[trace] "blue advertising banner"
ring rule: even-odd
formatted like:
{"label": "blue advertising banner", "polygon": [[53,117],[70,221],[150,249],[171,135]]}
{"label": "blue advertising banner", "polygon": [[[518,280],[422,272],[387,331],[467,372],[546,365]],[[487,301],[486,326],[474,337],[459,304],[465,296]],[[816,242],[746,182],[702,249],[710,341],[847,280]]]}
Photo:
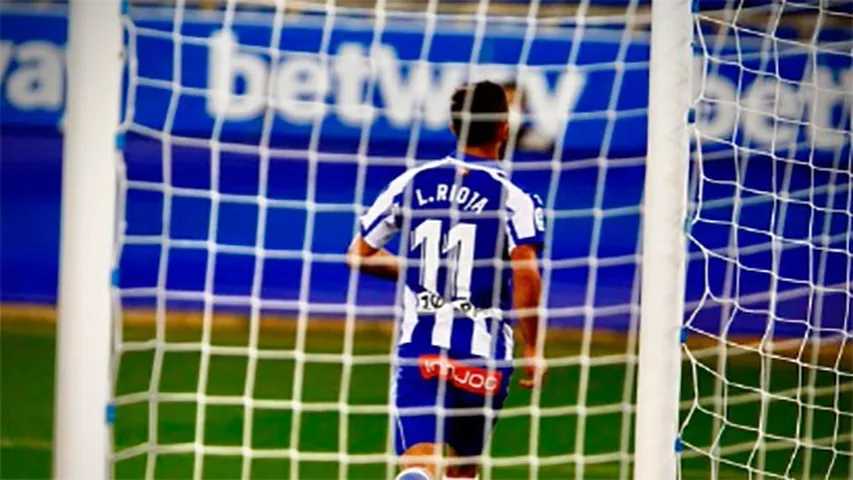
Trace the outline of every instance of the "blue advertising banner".
{"label": "blue advertising banner", "polygon": [[[523,112],[530,145],[561,143],[565,159],[600,155],[610,158],[644,154],[649,46],[644,32],[627,32],[621,27],[539,27],[528,32],[523,23],[494,21],[482,24],[444,21],[431,26],[419,21],[389,21],[379,30],[373,21],[341,15],[330,19],[319,15],[288,16],[277,26],[270,15],[242,14],[228,26],[220,13],[189,13],[176,31],[169,11],[141,9],[135,16],[129,49],[133,98],[130,120],[143,129],[178,135],[258,145],[263,132],[263,117],[269,106],[274,114],[270,130],[271,146],[305,148],[318,121],[322,150],[356,150],[363,131],[368,130],[372,151],[394,153],[407,149],[417,128],[417,144],[451,144],[447,99],[456,87],[470,78],[516,83],[523,96]],[[756,147],[784,146],[792,135],[814,143],[817,150],[834,150],[845,138],[821,130],[800,128],[796,121],[805,105],[805,119],[818,126],[841,128],[849,117],[842,108],[853,83],[849,54],[843,48],[851,33],[830,31],[826,43],[837,47],[818,50],[814,72],[808,67],[811,52],[792,43],[779,42],[777,60],[768,63],[757,54],[761,38],[742,38],[739,51],[733,46],[718,52],[702,52],[707,47],[698,35],[695,90],[715,106],[697,114],[707,136],[723,140],[740,134]],[[62,13],[38,15],[10,12],[0,15],[0,68],[4,125],[55,126],[60,121],[64,94],[65,17]],[[820,86],[821,95],[796,90],[799,82]],[[165,126],[170,102],[177,108],[172,124]],[[740,116],[732,104],[737,99],[750,109]]]}
{"label": "blue advertising banner", "polygon": [[[444,21],[437,25],[402,19],[388,20],[380,30],[372,20],[350,16],[301,15],[276,20],[265,14],[239,14],[229,26],[219,13],[189,13],[178,26],[166,10],[136,10],[128,34],[125,160],[130,181],[164,182],[163,151],[170,151],[170,188],[211,191],[250,200],[258,195],[260,151],[272,151],[266,187],[268,199],[296,204],[354,205],[352,212],[274,206],[268,211],[265,239],[255,238],[259,207],[249,202],[223,202],[217,212],[217,245],[252,246],[263,240],[266,249],[297,252],[308,247],[316,254],[341,254],[349,242],[359,201],[369,203],[403,167],[402,158],[432,159],[444,156],[456,146],[449,129],[448,99],[457,86],[473,78],[512,83],[523,107],[512,116],[519,129],[512,180],[552,201],[550,260],[564,266],[552,271],[548,304],[557,311],[551,321],[565,325],[583,325],[590,287],[598,325],[620,329],[628,326],[635,277],[640,205],[646,140],[649,47],[646,34],[611,25],[580,28],[556,24],[528,30],[523,22],[493,21],[482,24]],[[10,10],[0,12],[0,121],[2,229],[0,300],[55,302],[56,288],[66,18],[62,12],[37,14]],[[849,127],[852,77],[849,53],[827,47],[814,56],[785,43],[776,62],[761,61],[758,39],[707,53],[698,34],[694,89],[705,107],[696,113],[705,150],[724,160],[736,143],[822,166],[849,152],[850,136],[837,133]],[[171,197],[174,223],[162,225],[163,192],[130,188],[127,195],[126,234],[205,241],[212,211],[210,198],[177,194]],[[283,305],[298,301],[303,259],[267,259],[260,296]],[[202,291],[208,253],[199,248],[169,248],[168,289]],[[349,273],[341,263],[314,261],[309,300],[318,307],[346,303]],[[127,245],[121,259],[122,287],[145,288],[156,284],[160,245]],[[248,296],[255,264],[251,255],[217,254],[214,295]],[[689,270],[688,301],[696,301],[722,284],[725,269],[712,268],[707,276],[699,254]],[[366,306],[392,304],[394,286],[361,276],[355,301]],[[760,190],[773,175],[773,157],[756,155],[746,182]],[[729,228],[696,228],[708,245],[727,245]],[[776,307],[796,312],[808,307],[808,297],[793,295]],[[353,153],[368,157],[362,197],[358,197],[358,168]],[[709,162],[704,175],[726,177],[731,162]],[[844,282],[843,264],[829,264],[825,284]],[[745,282],[740,293],[759,295],[769,287],[764,280]],[[762,218],[773,205],[755,205],[741,221]],[[791,214],[786,229],[806,229],[810,218]],[[705,201],[732,196],[729,188],[707,188]],[[763,264],[771,259],[770,248],[759,248],[750,258]],[[317,149],[315,177],[309,178],[307,150]],[[741,247],[770,245],[763,235],[742,240]],[[807,263],[796,263],[790,276],[809,279]],[[826,298],[826,311],[842,307],[845,296]],[[755,322],[735,328],[748,333],[762,332],[764,323]],[[822,189],[808,200],[826,205],[828,192]],[[593,265],[593,259],[628,258],[627,262]],[[807,177],[794,181],[792,192],[809,188]],[[215,156],[220,180],[214,184],[209,170]],[[835,221],[829,234],[838,237],[845,226]],[[709,309],[709,322],[719,321],[719,309]],[[308,181],[318,186],[308,203]],[[587,283],[594,268],[599,280],[595,286]],[[315,231],[304,238],[309,215]],[[830,46],[850,38],[825,38]],[[798,88],[801,81],[821,88]]]}

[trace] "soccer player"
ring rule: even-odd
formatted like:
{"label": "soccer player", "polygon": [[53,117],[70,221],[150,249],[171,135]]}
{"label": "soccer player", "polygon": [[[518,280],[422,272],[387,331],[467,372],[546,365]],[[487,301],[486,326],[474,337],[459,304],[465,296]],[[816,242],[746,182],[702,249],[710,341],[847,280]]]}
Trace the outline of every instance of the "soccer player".
{"label": "soccer player", "polygon": [[[536,345],[541,280],[537,260],[545,229],[541,201],[510,182],[498,161],[508,135],[506,94],[502,87],[489,81],[464,86],[454,93],[451,104],[452,129],[464,154],[426,163],[408,170],[392,181],[360,220],[360,234],[351,242],[347,263],[362,272],[394,280],[403,276],[403,316],[397,341],[397,365],[391,393],[395,404],[395,444],[403,469],[397,479],[441,479],[435,460],[442,455],[458,461],[448,463],[444,478],[477,478],[477,461],[495,421],[486,414],[489,406],[497,412],[504,403],[512,370],[513,341],[512,317],[517,318],[523,344],[523,356],[529,360],[519,385],[529,389],[540,383],[544,369]],[[405,263],[382,247],[399,231]]]}

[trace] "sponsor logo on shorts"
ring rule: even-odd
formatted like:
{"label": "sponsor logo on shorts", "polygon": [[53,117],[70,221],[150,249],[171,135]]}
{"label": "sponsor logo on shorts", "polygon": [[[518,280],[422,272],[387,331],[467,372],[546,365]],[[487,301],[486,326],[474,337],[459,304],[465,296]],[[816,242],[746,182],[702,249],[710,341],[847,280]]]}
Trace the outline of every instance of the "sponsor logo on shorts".
{"label": "sponsor logo on shorts", "polygon": [[424,355],[418,358],[421,375],[425,379],[441,378],[446,380],[452,385],[462,390],[483,396],[493,394],[497,391],[501,384],[503,372],[496,370],[491,372],[485,368],[475,367],[437,355]]}

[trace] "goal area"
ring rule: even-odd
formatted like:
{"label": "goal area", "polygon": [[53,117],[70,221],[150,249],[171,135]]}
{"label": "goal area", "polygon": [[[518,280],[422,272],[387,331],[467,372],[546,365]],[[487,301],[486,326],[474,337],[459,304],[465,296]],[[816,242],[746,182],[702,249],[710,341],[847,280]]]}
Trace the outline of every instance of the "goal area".
{"label": "goal area", "polygon": [[[546,232],[539,265],[543,283],[540,330],[549,375],[543,387],[524,391],[513,377],[505,407],[483,411],[498,421],[481,457],[479,478],[670,479],[840,479],[853,477],[853,133],[853,2],[841,0],[579,0],[327,1],[251,0],[91,2],[72,0],[69,7],[69,69],[58,346],[56,474],[81,478],[394,478],[400,467],[394,451],[394,404],[391,395],[402,305],[397,284],[348,269],[346,253],[362,215],[392,179],[408,169],[457,152],[450,128],[449,96],[464,83],[488,79],[504,86],[510,106],[510,135],[500,167],[513,182],[542,199]],[[517,350],[515,378],[526,364]]]}

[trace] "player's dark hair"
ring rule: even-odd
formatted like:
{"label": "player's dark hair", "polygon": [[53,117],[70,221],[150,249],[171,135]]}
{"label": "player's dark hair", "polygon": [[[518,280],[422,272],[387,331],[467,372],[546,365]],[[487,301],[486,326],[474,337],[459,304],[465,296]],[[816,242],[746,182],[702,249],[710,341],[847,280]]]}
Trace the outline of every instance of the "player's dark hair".
{"label": "player's dark hair", "polygon": [[[464,133],[467,133],[466,138],[462,139],[464,144],[468,146],[478,146],[493,142],[497,139],[500,124],[506,120],[508,109],[506,94],[502,86],[488,80],[476,83],[465,85],[456,90],[452,97],[451,106],[452,127],[454,134],[458,137]],[[467,131],[463,133],[463,125],[469,121]]]}

